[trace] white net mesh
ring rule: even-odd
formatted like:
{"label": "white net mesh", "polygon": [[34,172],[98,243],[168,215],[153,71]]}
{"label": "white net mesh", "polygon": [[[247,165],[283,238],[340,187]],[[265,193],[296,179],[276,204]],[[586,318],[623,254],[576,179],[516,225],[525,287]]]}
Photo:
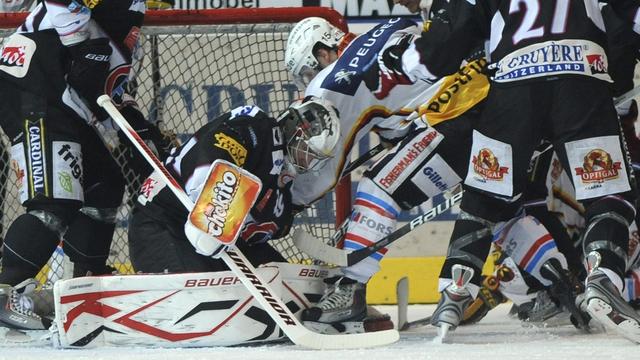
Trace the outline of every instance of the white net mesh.
{"label": "white net mesh", "polygon": [[[248,17],[246,23],[237,25],[215,25],[147,26],[143,27],[136,65],[136,97],[143,113],[153,121],[159,121],[161,128],[173,131],[183,140],[208,121],[231,109],[244,104],[255,104],[274,117],[300,95],[285,70],[283,65],[284,49],[288,33],[294,23],[260,24],[248,24],[252,21]],[[123,162],[125,175],[128,183],[127,191],[118,215],[118,222],[111,248],[109,263],[123,273],[130,273],[132,269],[129,261],[126,230],[132,194],[139,188],[140,182]],[[8,151],[8,139],[3,134],[0,152],[0,198],[2,214],[3,235],[11,222],[24,211],[17,198],[16,174],[10,171]],[[333,231],[335,224],[335,196],[331,194],[311,208],[298,215],[296,219],[297,226],[303,226],[314,235],[326,240]],[[71,277],[70,266],[62,262],[61,248],[40,275],[42,281]],[[287,238],[273,243],[289,261],[302,261],[306,259]],[[1,35],[6,36],[12,32],[6,29]]]}

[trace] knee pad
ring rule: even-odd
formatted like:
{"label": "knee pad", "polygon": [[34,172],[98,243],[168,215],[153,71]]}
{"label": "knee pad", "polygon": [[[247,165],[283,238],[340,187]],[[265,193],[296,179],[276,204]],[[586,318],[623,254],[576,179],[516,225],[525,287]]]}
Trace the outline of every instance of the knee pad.
{"label": "knee pad", "polygon": [[586,223],[586,227],[583,238],[583,250],[586,257],[591,260],[589,264],[590,268],[602,266],[611,269],[619,275],[623,274],[628,266],[628,245],[629,239],[628,232],[629,227],[635,216],[635,210],[631,204],[622,198],[617,196],[606,196],[588,206],[585,213]]}
{"label": "knee pad", "polygon": [[560,253],[553,238],[544,225],[532,216],[525,216],[513,220],[507,224],[501,232],[495,235],[496,238],[495,243],[521,268],[528,273],[532,275],[545,286],[551,285],[551,281],[543,277],[540,273],[541,266],[549,259],[554,258],[558,260],[563,268],[567,269],[568,265],[566,259],[562,253]]}
{"label": "knee pad", "polygon": [[[14,285],[28,278],[33,278],[48,261],[60,240],[59,233],[51,223],[45,223],[42,219],[47,219],[51,220],[54,216],[45,212],[41,212],[39,218],[30,213],[23,214],[16,218],[10,226],[4,240],[4,250],[2,260],[3,270],[0,274],[0,283],[6,283]],[[54,220],[53,225],[57,224]]]}

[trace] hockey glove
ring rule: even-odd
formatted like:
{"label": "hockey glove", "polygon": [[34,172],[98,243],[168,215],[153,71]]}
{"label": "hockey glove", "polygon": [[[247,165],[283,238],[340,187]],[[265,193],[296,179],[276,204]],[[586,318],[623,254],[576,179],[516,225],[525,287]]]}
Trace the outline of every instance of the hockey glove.
{"label": "hockey glove", "polygon": [[371,65],[363,74],[363,79],[367,87],[377,99],[381,100],[387,97],[389,93],[396,85],[411,84],[412,82],[402,69],[402,55],[411,43],[413,36],[407,34],[395,45],[390,46],[380,53],[378,55],[377,61],[373,61]]}
{"label": "hockey glove", "polygon": [[[162,133],[155,124],[148,122],[137,107],[131,104],[127,104],[120,111],[125,118],[140,137],[163,162],[169,154],[171,149],[174,145],[175,139]],[[126,149],[123,149],[123,153],[130,168],[138,175],[142,177],[146,177],[150,174],[152,169],[148,163],[134,147],[126,136],[119,129],[118,134],[121,144],[126,145]]]}
{"label": "hockey glove", "polygon": [[462,325],[472,324],[477,322],[484,318],[489,311],[505,301],[506,300],[499,290],[499,279],[491,274],[490,276],[484,276],[480,290],[476,298],[465,310],[461,324]]}
{"label": "hockey glove", "polygon": [[108,74],[109,66],[109,61],[112,53],[112,49],[109,44],[109,40],[105,38],[100,38],[96,39],[90,39],[69,48],[72,59],[71,67],[67,75],[67,82],[86,102],[88,106],[99,119],[103,119],[107,117],[99,114],[104,114],[102,109],[96,103],[97,98],[104,93],[105,82]]}

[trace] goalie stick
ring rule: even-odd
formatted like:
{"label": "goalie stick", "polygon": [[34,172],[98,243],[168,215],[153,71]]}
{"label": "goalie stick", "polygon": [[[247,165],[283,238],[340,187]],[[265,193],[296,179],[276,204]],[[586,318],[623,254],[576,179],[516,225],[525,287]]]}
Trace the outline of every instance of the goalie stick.
{"label": "goalie stick", "polygon": [[[387,330],[369,333],[333,335],[319,334],[306,329],[265,281],[258,276],[255,269],[241,252],[236,249],[230,249],[220,257],[230,269],[241,281],[251,294],[293,343],[312,349],[351,349],[386,345],[396,342],[399,338],[399,333],[395,330]],[[173,193],[188,210],[192,209],[194,204],[177,182],[160,161],[132,128],[113,104],[108,95],[103,95],[98,98],[97,103],[106,110],[113,120],[153,168],[160,173],[162,178]]]}

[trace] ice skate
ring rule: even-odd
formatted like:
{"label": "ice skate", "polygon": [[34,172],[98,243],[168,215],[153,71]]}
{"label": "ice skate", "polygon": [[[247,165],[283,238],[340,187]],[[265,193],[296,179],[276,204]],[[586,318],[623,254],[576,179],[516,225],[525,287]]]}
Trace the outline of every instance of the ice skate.
{"label": "ice skate", "polygon": [[537,294],[532,306],[524,309],[520,316],[523,320],[525,325],[530,325],[538,327],[550,327],[571,324],[569,317],[571,317],[569,313],[564,311],[562,307],[552,299],[547,290],[540,290]]}
{"label": "ice skate", "polygon": [[585,295],[586,309],[589,314],[608,329],[616,331],[621,335],[634,342],[640,343],[640,317],[635,311],[622,297],[618,289],[609,278],[602,270],[595,268],[587,278],[587,282]]}
{"label": "ice skate", "polygon": [[314,307],[304,310],[302,314],[302,320],[307,327],[317,332],[329,334],[332,333],[354,333],[365,332],[364,320],[367,316],[366,295],[365,285],[349,278],[345,277],[333,277],[325,280],[329,285],[324,295]]}
{"label": "ice skate", "polygon": [[457,264],[452,267],[452,278],[453,282],[442,292],[442,296],[432,317],[431,324],[438,327],[438,336],[434,339],[434,343],[439,343],[443,342],[447,335],[449,330],[455,330],[462,320],[465,308],[470,304],[473,299],[470,292],[466,287],[470,281],[474,273],[473,268]]}
{"label": "ice skate", "polygon": [[[542,266],[540,272],[543,277],[551,281],[552,285],[548,289],[549,294],[556,304],[560,309],[560,313],[564,310],[571,314],[571,321],[577,329],[588,330],[588,316],[576,306],[577,286],[574,286],[565,269],[563,269],[560,263],[557,259],[552,258],[546,261]],[[547,319],[540,319],[544,321],[552,318],[547,316]],[[554,324],[552,322],[548,324]]]}
{"label": "ice skate", "polygon": [[34,279],[29,279],[14,287],[4,284],[0,284],[0,325],[13,329],[26,330],[47,330],[51,324],[51,320],[41,317],[34,312],[34,301],[28,296],[34,291],[37,284]]}

